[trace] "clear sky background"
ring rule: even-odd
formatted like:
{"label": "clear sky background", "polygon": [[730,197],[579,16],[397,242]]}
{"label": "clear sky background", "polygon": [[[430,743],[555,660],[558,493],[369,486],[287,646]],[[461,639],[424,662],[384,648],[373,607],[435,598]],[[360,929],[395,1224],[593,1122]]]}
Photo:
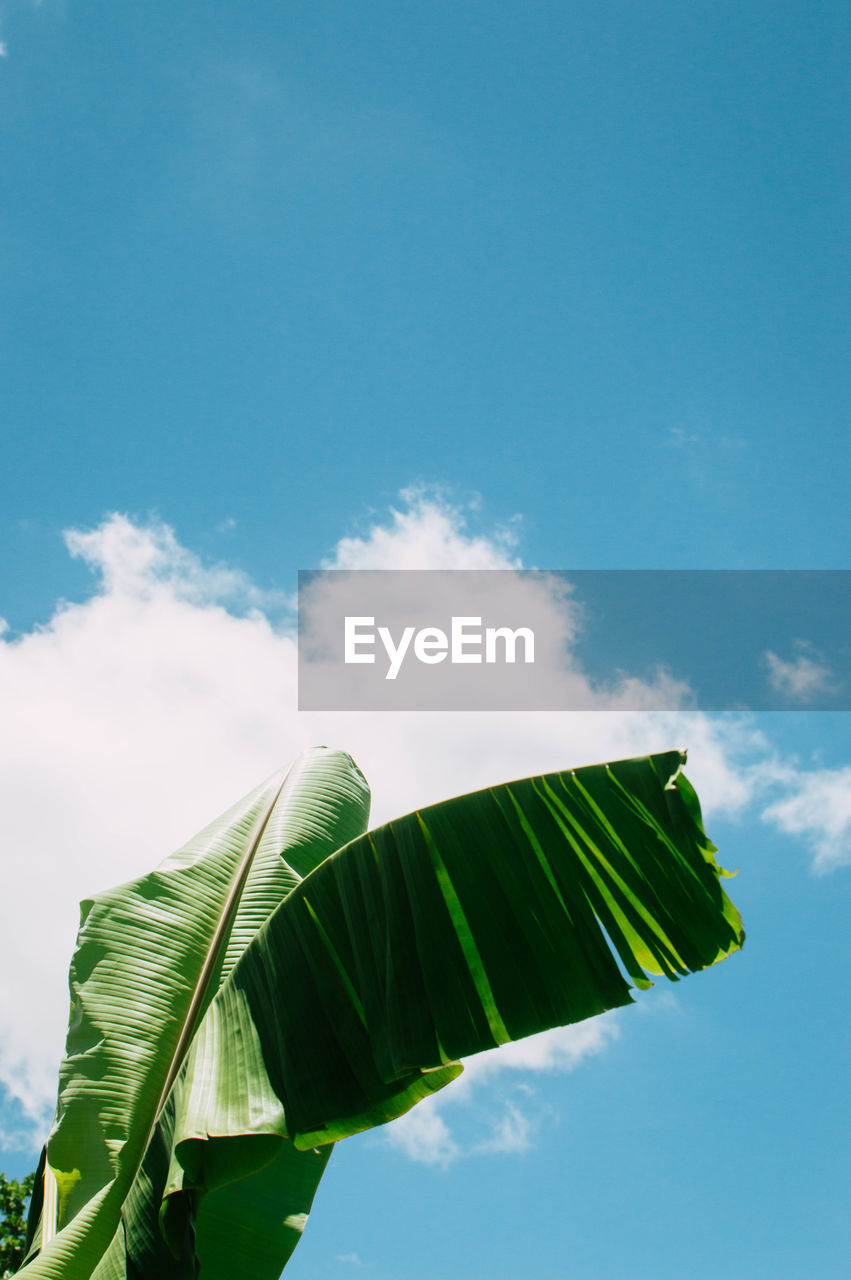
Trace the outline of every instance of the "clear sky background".
{"label": "clear sky background", "polygon": [[377,817],[505,776],[688,744],[690,765],[749,933],[744,953],[630,1009],[529,1050],[523,1064],[483,1067],[420,1119],[339,1145],[288,1277],[501,1280],[528,1270],[537,1280],[838,1279],[848,1274],[848,864],[851,859],[851,732],[845,715],[801,712],[763,717],[515,716],[297,717],[290,601],[299,567],[849,568],[849,7],[822,1],[461,2],[96,4],[86,0],[0,0],[0,535],[2,539],[0,713],[4,974],[0,990],[0,1169],[28,1172],[46,1128],[66,1006],[64,979],[80,896],[143,871],[301,746],[317,740],[353,750],[373,783]]}

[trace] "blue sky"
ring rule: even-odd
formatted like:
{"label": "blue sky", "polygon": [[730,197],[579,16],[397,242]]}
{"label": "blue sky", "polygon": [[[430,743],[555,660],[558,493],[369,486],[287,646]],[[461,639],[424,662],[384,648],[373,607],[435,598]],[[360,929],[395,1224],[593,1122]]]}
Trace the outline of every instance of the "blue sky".
{"label": "blue sky", "polygon": [[[0,0],[0,201],[1,579],[7,885],[35,905],[46,895],[56,950],[30,955],[32,928],[3,915],[3,931],[33,972],[26,1010],[4,993],[0,1078],[7,1090],[0,1167],[26,1172],[47,1086],[76,898],[151,864],[276,765],[319,727],[295,716],[286,602],[300,568],[355,563],[362,567],[534,566],[560,568],[848,568],[848,9],[839,3],[455,3],[98,5],[77,0]],[[523,1266],[541,1278],[840,1277],[843,1257],[848,1061],[843,1021],[851,819],[851,739],[846,715],[803,713],[683,724],[722,860],[742,870],[732,889],[750,932],[744,953],[564,1049],[560,1069],[495,1069],[406,1138],[364,1137],[339,1147],[289,1276],[507,1277]],[[462,723],[428,716],[320,725],[363,761],[384,816],[465,785],[645,748],[642,723],[597,716]],[[125,807],[142,778],[152,821],[127,837]],[[646,725],[647,750],[681,744],[677,722]],[[44,834],[9,812],[38,805]]]}

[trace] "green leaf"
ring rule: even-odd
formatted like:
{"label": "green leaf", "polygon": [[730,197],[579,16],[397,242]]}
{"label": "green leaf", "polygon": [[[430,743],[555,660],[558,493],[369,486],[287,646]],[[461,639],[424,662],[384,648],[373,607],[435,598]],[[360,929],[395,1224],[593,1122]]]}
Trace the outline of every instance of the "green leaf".
{"label": "green leaf", "polygon": [[15,1179],[7,1179],[5,1172],[0,1171],[0,1277],[11,1275],[20,1264],[25,1248],[26,1226],[26,1202],[31,1196],[36,1174],[28,1174],[22,1182]]}
{"label": "green leaf", "polygon": [[180,1076],[180,1090],[194,1090],[206,1066],[197,1055],[186,1057],[210,1002],[265,919],[306,873],[366,826],[370,793],[362,776],[348,755],[319,749],[304,754],[286,772],[274,775],[150,874],[82,903],[82,921],[70,975],[72,1007],[56,1112],[43,1179],[44,1207],[33,1247],[42,1251],[28,1261],[21,1275],[88,1280],[99,1263],[111,1280],[116,1234],[125,1232],[121,1216],[155,1134],[166,1102]]}
{"label": "green leaf", "polygon": [[272,779],[153,875],[95,900],[88,910],[71,974],[76,1006],[44,1187],[47,1222],[54,1192],[61,1229],[23,1273],[66,1280],[179,1280],[201,1273],[206,1280],[249,1274],[253,1280],[276,1280],[297,1241],[334,1140],[395,1117],[460,1074],[457,1058],[631,1002],[629,982],[647,987],[649,972],[674,978],[713,964],[743,943],[739,916],[724,894],[694,793],[681,774],[678,752],[521,780],[434,805],[364,834],[366,787],[349,758],[320,750],[301,759],[284,781]]}
{"label": "green leaf", "polygon": [[251,1041],[253,1062],[265,1064],[267,1088],[277,1097],[296,1147],[309,1149],[395,1117],[459,1073],[458,1058],[555,1026],[571,1023],[632,1001],[625,972],[637,986],[649,986],[648,972],[676,978],[715,963],[741,945],[744,935],[737,912],[721,889],[714,848],[705,835],[694,793],[680,774],[682,753],[674,752],[514,782],[450,800],[397,820],[350,842],[308,876],[266,922],[215,1001],[224,1059],[219,1061],[220,1105],[238,1105],[227,1084],[239,1077],[226,1060],[237,1030]]}

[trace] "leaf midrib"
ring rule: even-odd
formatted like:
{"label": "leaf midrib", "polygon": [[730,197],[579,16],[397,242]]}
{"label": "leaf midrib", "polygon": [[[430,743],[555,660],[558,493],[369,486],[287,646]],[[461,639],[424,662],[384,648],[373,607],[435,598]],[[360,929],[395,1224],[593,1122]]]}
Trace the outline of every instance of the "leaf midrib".
{"label": "leaf midrib", "polygon": [[184,1022],[160,1096],[145,1145],[146,1149],[166,1101],[175,1081],[199,1023],[201,1010],[211,983],[212,976],[223,950],[258,849],[270,819],[281,796],[293,767],[291,763],[266,809],[246,850],[232,882],[228,897],[208,949]]}

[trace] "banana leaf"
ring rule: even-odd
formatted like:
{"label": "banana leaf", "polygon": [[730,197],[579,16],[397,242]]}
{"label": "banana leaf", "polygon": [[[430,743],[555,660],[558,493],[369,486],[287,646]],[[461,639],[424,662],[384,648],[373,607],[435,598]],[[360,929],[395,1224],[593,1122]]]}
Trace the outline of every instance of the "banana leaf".
{"label": "banana leaf", "polygon": [[[153,875],[166,875],[223,860],[229,870],[210,872],[193,922],[188,899],[149,877],[95,901],[101,926],[92,940],[89,906],[71,973],[74,1008],[56,1122],[48,1144],[41,1226],[22,1274],[70,1280],[248,1275],[276,1280],[300,1234],[333,1141],[394,1118],[460,1074],[460,1057],[632,1002],[631,987],[650,986],[649,973],[673,980],[716,963],[743,943],[740,916],[724,893],[695,793],[681,772],[684,754],[673,752],[521,780],[442,802],[365,833],[365,786],[349,757],[318,751],[300,762],[295,780],[270,781]],[[180,944],[196,967],[182,981],[171,938],[182,931],[210,938],[205,947]],[[217,924],[208,879],[231,912],[232,924]],[[138,912],[163,925],[156,941],[136,919]],[[266,872],[275,880],[278,902],[262,886]],[[352,828],[330,849],[347,820]]]}
{"label": "banana leaf", "polygon": [[[338,847],[367,827],[370,789],[349,755],[319,749],[302,754],[287,770],[273,775],[148,875],[82,902],[80,930],[70,972],[71,1011],[56,1114],[47,1146],[47,1157],[32,1203],[40,1218],[32,1224],[30,1254],[22,1272],[58,1278],[133,1275],[133,1256],[146,1257],[138,1232],[125,1249],[125,1218],[140,1201],[143,1188],[167,1176],[171,1150],[162,1176],[163,1140],[182,1091],[199,1086],[205,1066],[191,1049],[211,1001],[264,921],[299,881]],[[299,1170],[287,1180],[298,1203],[282,1232],[296,1241],[327,1156],[303,1158],[291,1149],[290,1160]],[[163,1238],[155,1222],[157,1248]]]}

